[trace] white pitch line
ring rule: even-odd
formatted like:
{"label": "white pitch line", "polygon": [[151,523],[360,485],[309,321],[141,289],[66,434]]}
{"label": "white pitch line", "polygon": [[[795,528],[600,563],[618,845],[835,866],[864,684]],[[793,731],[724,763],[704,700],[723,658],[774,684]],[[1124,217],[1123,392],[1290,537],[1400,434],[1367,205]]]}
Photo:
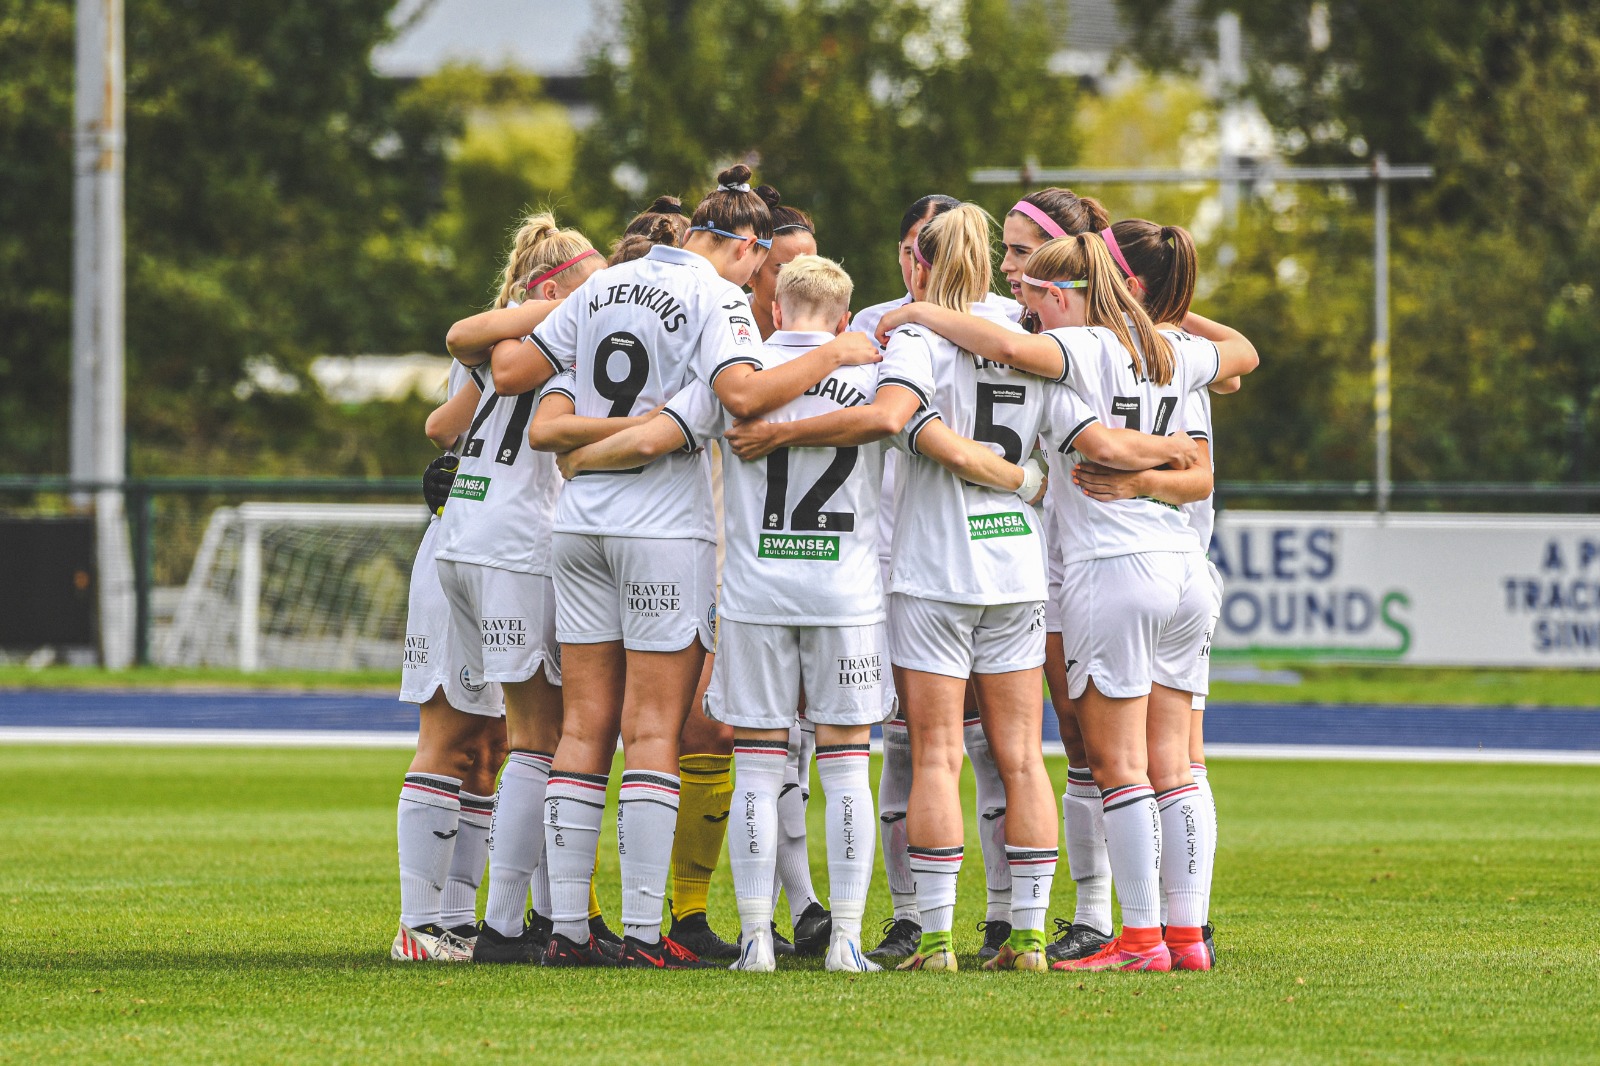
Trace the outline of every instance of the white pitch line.
{"label": "white pitch line", "polygon": [[1501,749],[1311,745],[1299,745],[1206,743],[1205,750],[1207,757],[1286,761],[1321,760],[1355,761],[1477,763],[1488,764],[1600,765],[1600,751],[1531,749]]}
{"label": "white pitch line", "polygon": [[[410,749],[416,746],[416,733],[403,731],[168,729],[65,727],[0,727],[0,744],[127,745],[146,746],[365,748]],[[1600,751],[1305,745],[1238,744],[1220,743],[1205,746],[1208,757],[1279,761],[1329,760],[1334,761],[1429,762],[1499,764],[1600,765]],[[1065,753],[1059,741],[1046,741],[1043,746],[1045,755],[1060,756]],[[881,740],[872,741],[873,751],[881,753]]]}
{"label": "white pitch line", "polygon": [[416,748],[417,733],[404,731],[272,730],[151,728],[30,727],[0,727],[0,743],[27,744],[243,747],[395,748]]}

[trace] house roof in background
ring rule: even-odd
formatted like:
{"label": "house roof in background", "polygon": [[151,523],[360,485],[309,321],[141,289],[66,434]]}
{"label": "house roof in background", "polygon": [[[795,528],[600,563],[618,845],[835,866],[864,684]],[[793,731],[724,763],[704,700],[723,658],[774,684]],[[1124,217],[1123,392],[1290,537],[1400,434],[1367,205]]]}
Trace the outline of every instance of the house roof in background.
{"label": "house roof in background", "polygon": [[582,74],[589,34],[596,24],[600,3],[595,0],[401,0],[391,16],[392,24],[406,26],[396,39],[373,50],[372,61],[377,72],[390,77],[418,77],[434,72],[449,62],[466,62],[492,68],[509,65],[547,77],[567,77]]}
{"label": "house roof in background", "polygon": [[[415,77],[434,72],[448,62],[470,62],[489,67],[511,65],[547,77],[569,77],[581,74],[591,35],[598,25],[603,0],[401,0],[391,17],[395,25],[406,26],[395,40],[374,50],[372,60],[377,71],[390,77]],[[1138,38],[1139,28],[1124,25],[1114,0],[1068,0],[1067,24],[1051,28],[1063,51],[1104,58]],[[1171,18],[1179,39],[1196,42],[1196,51],[1210,51],[1209,22],[1197,14],[1198,0],[1176,0]]]}

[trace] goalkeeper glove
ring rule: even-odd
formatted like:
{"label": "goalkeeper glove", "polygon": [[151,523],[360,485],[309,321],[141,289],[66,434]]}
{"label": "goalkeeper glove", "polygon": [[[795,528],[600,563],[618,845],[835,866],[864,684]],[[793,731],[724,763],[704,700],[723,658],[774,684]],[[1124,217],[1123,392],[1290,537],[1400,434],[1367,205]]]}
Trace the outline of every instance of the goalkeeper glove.
{"label": "goalkeeper glove", "polygon": [[423,496],[430,513],[441,516],[452,488],[459,463],[459,457],[452,453],[445,453],[432,461],[425,470],[422,480]]}

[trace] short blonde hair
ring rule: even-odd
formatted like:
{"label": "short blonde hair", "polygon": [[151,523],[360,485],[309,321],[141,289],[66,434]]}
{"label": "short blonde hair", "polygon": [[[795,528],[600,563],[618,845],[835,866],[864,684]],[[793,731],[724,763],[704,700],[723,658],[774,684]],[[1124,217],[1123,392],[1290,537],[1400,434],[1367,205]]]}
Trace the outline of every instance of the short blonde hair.
{"label": "short blonde hair", "polygon": [[813,314],[830,319],[836,319],[848,311],[854,283],[848,274],[837,262],[818,255],[801,255],[784,265],[779,271],[774,300],[783,308],[786,318],[801,314]]}

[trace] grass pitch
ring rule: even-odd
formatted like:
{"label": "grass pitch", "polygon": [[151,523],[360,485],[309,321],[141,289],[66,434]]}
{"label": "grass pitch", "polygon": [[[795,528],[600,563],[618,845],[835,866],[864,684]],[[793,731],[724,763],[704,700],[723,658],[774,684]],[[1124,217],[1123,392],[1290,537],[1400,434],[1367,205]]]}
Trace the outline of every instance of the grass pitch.
{"label": "grass pitch", "polygon": [[[1041,1060],[1112,1063],[1346,1061],[1502,1063],[1600,1061],[1600,937],[1595,908],[1600,839],[1600,772],[1592,768],[1217,761],[1212,768],[1222,819],[1215,912],[1222,967],[1211,974],[984,974],[843,976],[795,966],[770,977],[714,973],[583,972],[388,963],[397,897],[393,835],[395,796],[408,756],[395,752],[10,747],[0,814],[0,895],[7,917],[0,967],[0,1060],[296,1062],[570,1060],[642,1063]],[[975,834],[970,832],[957,934],[962,950],[976,950],[984,890]],[[735,932],[727,871],[713,885],[715,926]],[[616,913],[616,852],[602,847],[602,899]],[[1063,861],[1055,913],[1069,914],[1072,892]],[[880,874],[868,917],[888,911]]]}

